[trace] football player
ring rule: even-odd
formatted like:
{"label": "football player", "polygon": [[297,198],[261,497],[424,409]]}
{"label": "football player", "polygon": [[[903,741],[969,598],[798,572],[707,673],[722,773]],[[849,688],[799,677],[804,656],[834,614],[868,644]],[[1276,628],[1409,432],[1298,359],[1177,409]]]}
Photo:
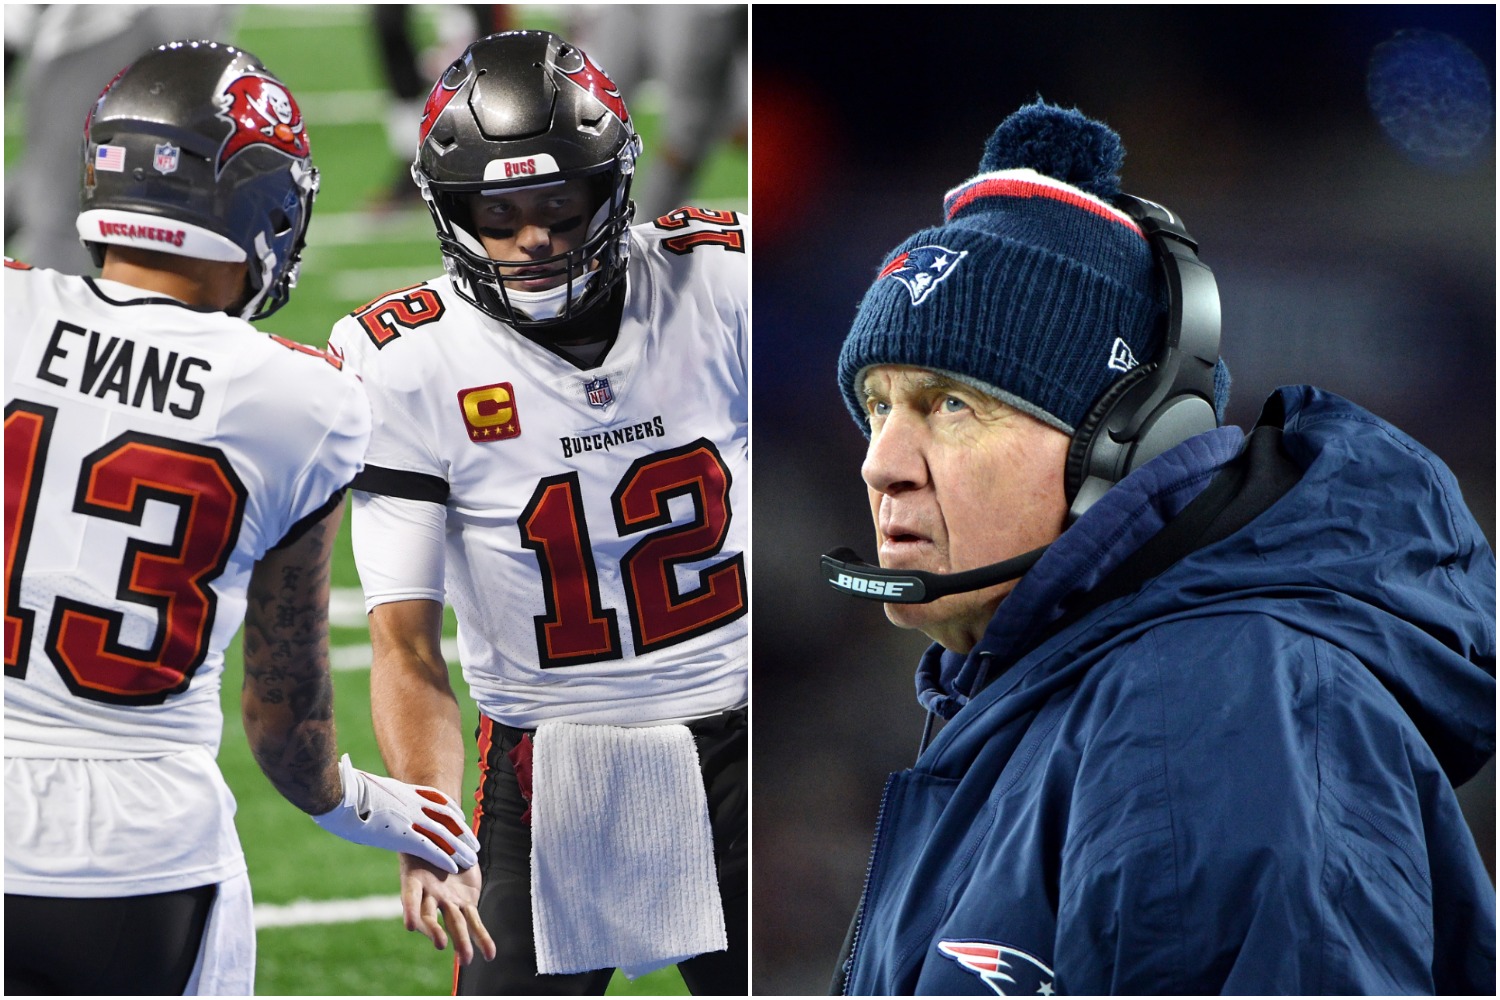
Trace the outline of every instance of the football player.
{"label": "football player", "polygon": [[474,862],[477,845],[458,808],[440,792],[366,774],[336,755],[327,644],[329,565],[345,487],[360,467],[370,428],[369,404],[357,380],[320,352],[258,331],[247,322],[276,312],[292,288],[318,183],[300,111],[290,93],[251,53],[203,40],[158,46],[116,76],[86,120],[79,236],[102,268],[101,278],[79,277],[5,261],[5,984],[7,993],[248,994],[253,988],[255,939],[246,866],[232,819],[236,804],[215,762],[222,731],[220,696],[225,648],[244,621],[243,721],[256,760],[278,790],[325,828],[353,842],[411,852],[449,873]]}
{"label": "football player", "polygon": [[[380,296],[333,327],[329,350],[359,372],[371,396],[375,424],[367,466],[353,484],[354,545],[371,618],[373,720],[391,774],[459,795],[466,753],[459,709],[440,642],[445,597],[458,614],[458,660],[480,712],[479,870],[449,875],[408,856],[401,861],[407,925],[443,943],[436,907],[452,913],[477,898],[480,916],[496,940],[499,959],[457,969],[459,994],[603,993],[614,963],[578,970],[537,958],[532,914],[554,887],[532,872],[532,818],[551,806],[540,772],[532,788],[532,751],[564,728],[663,730],[686,725],[700,764],[689,764],[696,803],[659,805],[683,826],[712,827],[708,890],[722,910],[721,946],[703,948],[678,965],[693,992],[744,995],[746,988],[747,461],[748,220],[739,212],[683,208],[633,227],[630,184],[641,145],[624,100],[605,72],[576,47],[548,32],[515,30],[480,39],[449,67],[426,101],[413,174],[435,221],[446,275]],[[606,873],[572,905],[602,909],[615,888]],[[625,924],[660,915],[632,911]]]}

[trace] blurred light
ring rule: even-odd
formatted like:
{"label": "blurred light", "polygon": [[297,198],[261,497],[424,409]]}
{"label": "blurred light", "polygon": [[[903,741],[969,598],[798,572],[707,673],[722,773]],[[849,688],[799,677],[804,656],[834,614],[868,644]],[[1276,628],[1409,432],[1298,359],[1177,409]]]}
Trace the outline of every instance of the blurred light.
{"label": "blurred light", "polygon": [[769,74],[756,77],[753,101],[753,173],[756,189],[763,196],[753,200],[758,239],[767,242],[795,235],[807,211],[821,201],[823,187],[840,150],[833,117],[820,90],[783,77]]}
{"label": "blurred light", "polygon": [[1467,46],[1450,36],[1435,31],[1416,29],[1402,31],[1373,50],[1368,77],[1368,97],[1371,109],[1384,132],[1407,157],[1420,165],[1457,173],[1481,161],[1493,120],[1493,93],[1485,66]]}

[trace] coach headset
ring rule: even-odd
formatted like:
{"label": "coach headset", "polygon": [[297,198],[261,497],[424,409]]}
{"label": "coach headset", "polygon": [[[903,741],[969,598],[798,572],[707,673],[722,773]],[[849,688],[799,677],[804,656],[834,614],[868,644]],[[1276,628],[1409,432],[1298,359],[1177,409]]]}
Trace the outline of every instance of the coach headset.
{"label": "coach headset", "polygon": [[[1126,475],[1178,444],[1218,426],[1215,404],[1215,368],[1219,357],[1220,309],[1216,283],[1209,268],[1198,259],[1196,241],[1187,233],[1180,218],[1161,205],[1121,193],[1114,202],[1140,225],[1161,270],[1167,302],[1166,330],[1158,357],[1130,371],[1105,391],[1074,432],[1064,470],[1069,525]],[[824,580],[841,592],[890,603],[927,603],[951,594],[981,589],[1021,577],[1049,547],[1043,546],[1008,560],[953,574],[883,569],[863,561],[850,548],[839,548],[821,557]]]}

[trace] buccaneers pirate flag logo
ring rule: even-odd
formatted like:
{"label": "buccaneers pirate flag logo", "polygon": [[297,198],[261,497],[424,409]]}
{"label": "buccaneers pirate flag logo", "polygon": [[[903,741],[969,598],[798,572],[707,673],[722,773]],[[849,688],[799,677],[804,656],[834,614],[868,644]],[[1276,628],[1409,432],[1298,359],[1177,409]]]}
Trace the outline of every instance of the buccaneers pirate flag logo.
{"label": "buccaneers pirate flag logo", "polygon": [[235,79],[218,99],[220,107],[219,115],[235,127],[221,147],[216,162],[216,173],[222,171],[227,162],[244,149],[256,145],[267,145],[289,156],[301,159],[310,155],[310,146],[300,110],[288,91],[272,80],[255,74],[246,74]]}

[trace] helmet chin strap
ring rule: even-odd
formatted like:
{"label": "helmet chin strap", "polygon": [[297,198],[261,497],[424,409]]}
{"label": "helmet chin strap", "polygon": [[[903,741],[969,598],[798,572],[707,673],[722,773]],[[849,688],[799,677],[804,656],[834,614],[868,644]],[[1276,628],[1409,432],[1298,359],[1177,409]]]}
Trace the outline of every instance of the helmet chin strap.
{"label": "helmet chin strap", "polygon": [[270,248],[263,230],[255,235],[255,254],[249,262],[251,268],[260,267],[259,286],[238,310],[239,318],[249,321],[255,316],[262,303],[271,292],[276,269],[277,259],[275,252]]}
{"label": "helmet chin strap", "polygon": [[535,321],[551,319],[562,313],[571,299],[577,300],[583,296],[597,271],[590,270],[574,281],[566,281],[553,288],[536,291],[529,291],[506,288],[505,295],[513,306]]}

